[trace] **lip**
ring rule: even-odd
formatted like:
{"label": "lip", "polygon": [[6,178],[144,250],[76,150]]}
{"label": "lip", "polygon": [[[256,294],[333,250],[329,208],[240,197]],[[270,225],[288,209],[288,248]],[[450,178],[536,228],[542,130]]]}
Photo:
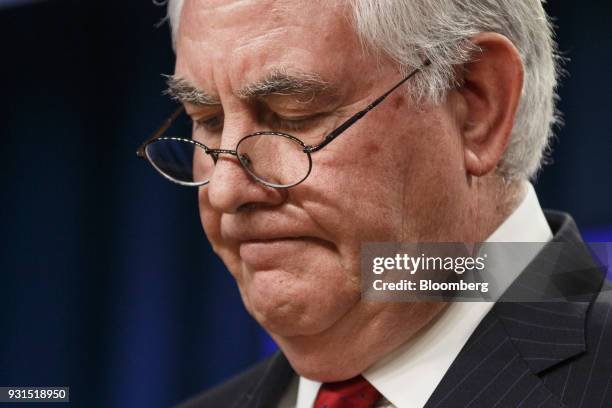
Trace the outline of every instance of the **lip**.
{"label": "lip", "polygon": [[283,231],[279,228],[274,228],[274,226],[270,226],[269,228],[228,228],[223,231],[222,236],[225,239],[239,243],[268,243],[276,241],[299,239],[309,238],[303,234],[297,233],[292,233],[287,231]]}
{"label": "lip", "polygon": [[268,228],[227,228],[222,231],[222,238],[240,244],[253,244],[257,243],[266,244],[273,243],[276,241],[295,240],[306,239],[315,239],[303,234],[283,231],[279,228],[275,229],[273,225]]}
{"label": "lip", "polygon": [[254,239],[241,241],[239,245],[239,251],[241,260],[248,265],[257,269],[277,266],[299,254],[301,255],[307,248],[317,244],[319,240],[309,237],[301,236],[299,237],[283,237],[264,239]]}

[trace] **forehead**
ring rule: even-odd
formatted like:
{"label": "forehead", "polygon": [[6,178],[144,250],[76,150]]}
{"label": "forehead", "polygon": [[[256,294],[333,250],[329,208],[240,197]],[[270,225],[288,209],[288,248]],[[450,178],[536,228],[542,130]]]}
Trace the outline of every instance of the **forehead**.
{"label": "forehead", "polygon": [[219,82],[223,76],[236,88],[257,80],[268,72],[282,69],[317,73],[329,80],[345,77],[349,67],[355,69],[362,57],[361,48],[348,19],[348,10],[344,1],[328,0],[245,0],[239,1],[217,0],[186,0],[182,11],[177,40],[177,56],[176,73],[202,85],[210,87],[211,83],[201,83],[208,81]]}

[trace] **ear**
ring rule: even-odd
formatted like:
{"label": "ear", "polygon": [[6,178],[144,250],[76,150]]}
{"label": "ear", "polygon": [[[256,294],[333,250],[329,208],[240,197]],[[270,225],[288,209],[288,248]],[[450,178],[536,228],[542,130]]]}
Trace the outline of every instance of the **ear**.
{"label": "ear", "polygon": [[467,174],[479,177],[487,174],[494,170],[502,157],[508,143],[522,91],[524,71],[518,50],[505,36],[495,33],[481,33],[472,38],[471,42],[482,51],[475,53],[472,61],[463,66],[463,71],[459,73],[462,85],[453,91],[454,95],[449,100],[453,106],[462,136],[465,166]]}

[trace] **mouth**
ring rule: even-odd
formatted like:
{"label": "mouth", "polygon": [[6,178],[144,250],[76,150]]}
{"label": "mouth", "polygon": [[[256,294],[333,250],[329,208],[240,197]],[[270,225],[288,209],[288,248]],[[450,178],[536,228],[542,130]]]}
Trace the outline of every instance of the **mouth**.
{"label": "mouth", "polygon": [[304,254],[316,246],[320,246],[324,243],[319,239],[303,236],[305,237],[284,237],[268,239],[255,239],[242,241],[239,246],[239,251],[241,260],[250,267],[257,269],[276,267],[288,261],[295,263],[298,259],[303,259]]}

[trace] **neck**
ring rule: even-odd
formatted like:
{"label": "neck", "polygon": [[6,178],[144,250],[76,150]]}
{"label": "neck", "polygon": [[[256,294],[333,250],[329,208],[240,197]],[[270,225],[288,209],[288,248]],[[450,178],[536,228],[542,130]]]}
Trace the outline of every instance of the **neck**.
{"label": "neck", "polygon": [[515,180],[509,181],[505,180],[500,176],[495,174],[473,179],[469,184],[469,208],[470,216],[466,217],[467,225],[465,225],[466,237],[463,242],[483,242],[506,220],[519,205],[524,195],[522,180]]}

